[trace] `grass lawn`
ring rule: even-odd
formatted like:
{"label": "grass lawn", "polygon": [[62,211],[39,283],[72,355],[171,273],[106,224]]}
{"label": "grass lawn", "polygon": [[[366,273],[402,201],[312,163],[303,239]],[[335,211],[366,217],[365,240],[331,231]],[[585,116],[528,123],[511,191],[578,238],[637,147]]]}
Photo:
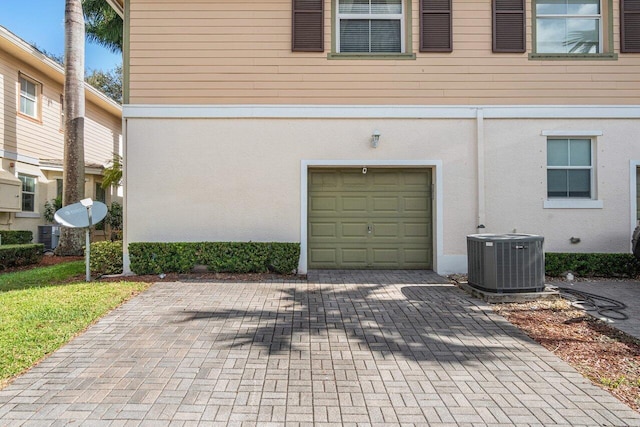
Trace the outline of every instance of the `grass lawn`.
{"label": "grass lawn", "polygon": [[147,288],[151,284],[136,282],[79,282],[78,276],[84,274],[84,262],[78,261],[0,275],[0,356],[0,388],[7,384],[11,378],[27,369],[48,354],[56,350],[99,318],[128,299]]}

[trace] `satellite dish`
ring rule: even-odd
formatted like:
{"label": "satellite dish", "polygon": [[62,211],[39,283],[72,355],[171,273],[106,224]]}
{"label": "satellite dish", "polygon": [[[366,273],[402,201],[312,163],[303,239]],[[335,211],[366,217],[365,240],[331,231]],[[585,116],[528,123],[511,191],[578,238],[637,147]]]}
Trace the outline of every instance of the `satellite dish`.
{"label": "satellite dish", "polygon": [[[54,217],[56,221],[63,226],[71,228],[85,228],[98,223],[106,217],[108,209],[104,203],[96,201],[92,202],[88,199],[84,199],[83,201],[66,206],[60,209],[55,213]],[[91,225],[89,222],[88,208],[91,208]]]}

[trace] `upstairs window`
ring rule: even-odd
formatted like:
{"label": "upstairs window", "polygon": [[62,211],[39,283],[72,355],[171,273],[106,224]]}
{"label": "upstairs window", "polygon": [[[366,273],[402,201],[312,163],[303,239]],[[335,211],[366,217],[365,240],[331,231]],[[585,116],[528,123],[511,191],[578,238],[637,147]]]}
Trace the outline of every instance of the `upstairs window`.
{"label": "upstairs window", "polygon": [[337,0],[338,5],[336,17],[337,29],[336,33],[337,39],[336,47],[338,52],[343,53],[404,53],[404,9],[402,0]]}
{"label": "upstairs window", "polygon": [[593,198],[594,194],[593,164],[592,143],[591,139],[547,139],[547,176],[548,198]]}
{"label": "upstairs window", "polygon": [[40,92],[40,84],[20,74],[19,81],[20,86],[19,103],[19,112],[27,116],[37,119],[39,118],[39,107],[38,103]]}
{"label": "upstairs window", "polygon": [[573,54],[593,54],[602,53],[603,38],[602,31],[603,26],[600,0],[536,0],[535,4],[536,20],[536,53]]}

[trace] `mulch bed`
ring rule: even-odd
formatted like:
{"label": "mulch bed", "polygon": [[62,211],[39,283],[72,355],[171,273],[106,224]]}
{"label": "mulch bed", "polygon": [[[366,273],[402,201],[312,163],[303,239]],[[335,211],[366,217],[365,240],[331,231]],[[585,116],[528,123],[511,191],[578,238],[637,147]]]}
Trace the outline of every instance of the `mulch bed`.
{"label": "mulch bed", "polygon": [[607,390],[613,395],[633,409],[640,412],[640,341],[586,314],[583,310],[573,307],[565,299],[555,301],[543,301],[521,304],[498,304],[493,306],[494,310],[525,332],[533,339],[567,362],[595,384]]}

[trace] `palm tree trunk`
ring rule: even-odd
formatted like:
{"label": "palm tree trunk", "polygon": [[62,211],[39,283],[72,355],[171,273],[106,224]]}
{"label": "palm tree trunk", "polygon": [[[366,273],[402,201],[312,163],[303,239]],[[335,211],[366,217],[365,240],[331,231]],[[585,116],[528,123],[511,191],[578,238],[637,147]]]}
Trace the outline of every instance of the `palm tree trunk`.
{"label": "palm tree trunk", "polygon": [[[84,86],[84,41],[85,35],[83,14],[81,0],[65,0],[65,76],[64,99],[64,123],[63,206],[75,203],[84,198],[85,175],[84,170],[84,123],[85,109]],[[56,254],[66,256],[83,254],[84,236],[84,230],[62,227],[59,245],[56,250]]]}

